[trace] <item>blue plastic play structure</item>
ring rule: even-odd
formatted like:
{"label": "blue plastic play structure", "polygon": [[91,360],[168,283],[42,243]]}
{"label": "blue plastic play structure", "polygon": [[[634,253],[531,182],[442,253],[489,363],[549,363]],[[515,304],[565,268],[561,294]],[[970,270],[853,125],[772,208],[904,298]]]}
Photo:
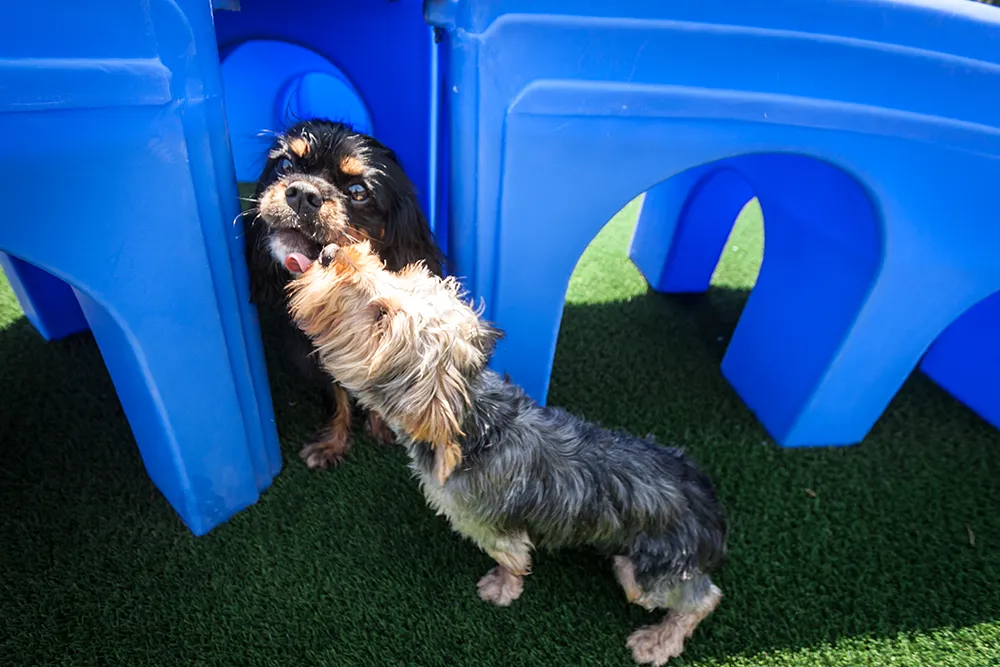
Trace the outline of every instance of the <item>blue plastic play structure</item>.
{"label": "blue plastic play structure", "polygon": [[445,31],[449,65],[444,75],[450,110],[450,226],[447,247],[455,269],[507,333],[493,361],[538,400],[545,400],[568,279],[585,247],[617,210],[640,193],[648,192],[629,253],[655,291],[704,291],[738,211],[755,195],[764,213],[766,242],[762,268],[722,363],[722,372],[774,437],[787,446],[849,444],[863,439],[910,372],[919,365],[943,387],[1000,427],[1000,300],[999,224],[1000,184],[1000,11],[965,0],[715,0],[573,0],[426,0],[426,19]]}
{"label": "blue plastic play structure", "polygon": [[0,236],[4,270],[31,322],[49,340],[88,328],[94,333],[152,480],[194,533],[202,534],[256,500],[280,468],[281,462],[256,315],[249,303],[236,186],[223,109],[221,80],[210,5],[203,0],[94,1],[60,3],[56,22],[49,3],[21,3],[6,20],[0,52],[0,129],[4,136],[0,175],[7,196]]}
{"label": "blue plastic play structure", "polygon": [[395,149],[417,188],[453,269],[507,334],[492,363],[544,402],[568,280],[581,254],[600,228],[629,200],[647,193],[629,254],[655,291],[704,292],[738,212],[755,195],[764,210],[766,246],[762,270],[723,361],[722,371],[769,431],[784,445],[840,445],[861,441],[911,370],[917,367],[992,423],[1000,427],[1000,263],[997,259],[1000,168],[1000,11],[965,0],[671,0],[286,0],[94,0],[60,3],[57,22],[46,4],[19,3],[0,41],[0,127],[5,136],[0,176],[9,194],[0,231],[0,261],[30,321],[48,340],[91,329],[114,381],[150,476],[192,531],[200,535],[257,499],[281,466],[256,314],[249,302],[235,181],[255,181],[273,133],[312,115],[347,120]]}

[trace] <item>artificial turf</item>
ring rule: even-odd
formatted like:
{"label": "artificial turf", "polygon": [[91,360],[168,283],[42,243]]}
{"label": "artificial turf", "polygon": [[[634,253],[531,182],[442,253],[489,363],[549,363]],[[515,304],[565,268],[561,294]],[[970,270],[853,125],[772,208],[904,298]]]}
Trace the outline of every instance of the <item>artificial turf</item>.
{"label": "artificial turf", "polygon": [[[0,665],[277,665],[630,665],[626,634],[655,617],[627,604],[606,563],[588,552],[541,553],[521,599],[508,609],[491,608],[476,598],[475,583],[491,563],[426,509],[399,450],[361,442],[341,470],[313,474],[298,461],[297,449],[322,415],[314,396],[272,365],[272,384],[286,467],[259,503],[203,538],[192,537],[148,480],[94,341],[87,335],[45,344],[25,321],[5,281],[0,296]],[[636,209],[633,203],[611,222],[582,258],[569,292],[552,381],[551,401],[597,421],[684,446],[714,479],[732,520],[731,561],[717,580],[726,594],[722,606],[698,630],[680,664],[732,666],[1000,665],[1000,434],[920,375],[912,377],[862,446],[847,448],[790,450],[776,447],[720,375],[719,362],[757,270],[762,242],[758,212],[744,215],[707,295],[680,299],[652,293],[624,255]]]}

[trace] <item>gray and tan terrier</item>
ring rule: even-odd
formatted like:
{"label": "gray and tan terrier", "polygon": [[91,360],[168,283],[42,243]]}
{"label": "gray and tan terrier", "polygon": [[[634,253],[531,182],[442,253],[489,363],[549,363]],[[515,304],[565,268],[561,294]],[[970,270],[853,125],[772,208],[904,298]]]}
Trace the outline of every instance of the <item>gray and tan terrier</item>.
{"label": "gray and tan terrier", "polygon": [[650,610],[668,609],[662,622],[636,630],[626,642],[636,662],[661,665],[683,652],[684,642],[721,601],[721,591],[708,577],[726,561],[727,522],[710,480],[679,450],[590,424],[558,408],[540,407],[519,388],[485,367],[500,332],[478,316],[454,279],[435,276],[419,262],[391,273],[366,242],[345,246],[327,245],[314,265],[289,285],[292,320],[312,339],[324,369],[369,409],[378,412],[406,449],[428,504],[498,563],[478,584],[480,598],[505,607],[521,595],[533,548],[592,547],[612,558],[613,569],[629,601]]}

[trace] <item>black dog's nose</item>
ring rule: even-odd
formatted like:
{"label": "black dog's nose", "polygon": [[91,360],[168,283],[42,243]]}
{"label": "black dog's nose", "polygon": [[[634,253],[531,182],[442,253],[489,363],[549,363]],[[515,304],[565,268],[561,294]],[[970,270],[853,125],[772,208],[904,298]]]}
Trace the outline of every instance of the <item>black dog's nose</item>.
{"label": "black dog's nose", "polygon": [[286,187],[285,197],[288,204],[298,215],[312,216],[319,210],[323,202],[322,197],[319,191],[315,186],[303,181],[295,181]]}

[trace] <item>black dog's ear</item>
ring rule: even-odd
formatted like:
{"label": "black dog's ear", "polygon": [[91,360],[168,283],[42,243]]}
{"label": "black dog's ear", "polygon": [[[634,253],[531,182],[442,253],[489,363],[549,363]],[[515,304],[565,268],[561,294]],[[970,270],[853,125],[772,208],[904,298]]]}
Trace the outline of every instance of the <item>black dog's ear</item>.
{"label": "black dog's ear", "polygon": [[388,151],[388,158],[398,166],[398,171],[393,176],[395,196],[389,210],[381,243],[380,253],[390,271],[398,271],[410,264],[423,260],[430,271],[435,275],[441,276],[444,258],[435,240],[417,199],[414,188],[392,151]]}
{"label": "black dog's ear", "polygon": [[398,271],[410,264],[423,260],[430,271],[435,275],[441,275],[442,271],[443,256],[434,239],[426,219],[414,194],[410,191],[401,192],[390,210],[381,246],[381,253],[388,269],[392,271]]}

